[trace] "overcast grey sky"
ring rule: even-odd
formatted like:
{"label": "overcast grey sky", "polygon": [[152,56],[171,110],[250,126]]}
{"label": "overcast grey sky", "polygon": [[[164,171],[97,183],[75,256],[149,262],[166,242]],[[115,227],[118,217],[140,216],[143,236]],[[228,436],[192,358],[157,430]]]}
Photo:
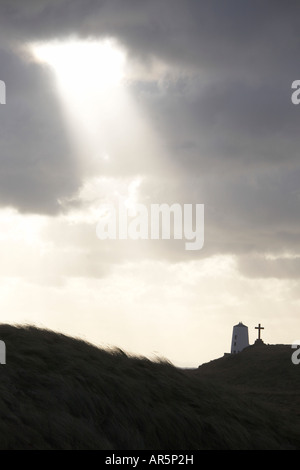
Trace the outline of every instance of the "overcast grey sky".
{"label": "overcast grey sky", "polygon": [[[3,321],[30,322],[82,336],[98,343],[117,345],[134,352],[148,355],[155,351],[178,363],[193,365],[220,355],[229,347],[232,326],[241,320],[253,329],[257,321],[266,322],[265,338],[270,342],[293,342],[299,325],[300,231],[299,215],[300,189],[299,139],[300,107],[291,103],[291,83],[300,78],[299,48],[300,2],[260,1],[138,0],[39,0],[0,0],[0,79],[5,81],[7,90],[6,105],[0,105],[0,200],[2,304]],[[109,154],[109,161],[96,161],[83,130],[80,150],[72,133],[64,100],[58,92],[53,71],[31,58],[30,44],[58,40],[62,43],[71,36],[84,40],[112,38],[126,54],[127,65],[122,96],[94,104],[104,131],[97,142],[99,154]],[[95,219],[87,219],[97,201],[107,201],[115,191],[127,191],[142,203],[205,203],[205,245],[201,251],[187,252],[175,242],[117,243],[100,242],[95,235]]]}

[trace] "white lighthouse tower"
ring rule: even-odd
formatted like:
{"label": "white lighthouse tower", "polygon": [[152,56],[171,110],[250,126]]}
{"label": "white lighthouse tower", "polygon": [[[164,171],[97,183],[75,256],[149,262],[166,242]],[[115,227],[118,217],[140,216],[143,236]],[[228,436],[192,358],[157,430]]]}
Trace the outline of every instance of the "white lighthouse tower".
{"label": "white lighthouse tower", "polygon": [[239,324],[234,326],[233,329],[231,348],[231,354],[235,354],[240,352],[245,348],[249,346],[249,344],[248,327],[244,325],[240,322]]}

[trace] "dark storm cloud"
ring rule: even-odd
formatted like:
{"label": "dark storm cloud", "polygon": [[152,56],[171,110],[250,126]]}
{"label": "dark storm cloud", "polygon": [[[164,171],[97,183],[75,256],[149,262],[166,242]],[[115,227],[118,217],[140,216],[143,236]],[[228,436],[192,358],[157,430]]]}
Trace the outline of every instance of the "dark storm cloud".
{"label": "dark storm cloud", "polygon": [[[1,166],[0,193],[2,205],[12,205],[22,210],[53,212],[58,208],[57,199],[72,193],[81,183],[72,162],[60,115],[60,111],[48,78],[37,66],[28,65],[13,55],[18,45],[35,40],[63,37],[73,34],[80,36],[114,36],[125,46],[132,57],[147,64],[156,58],[169,65],[168,74],[158,79],[154,77],[132,82],[130,91],[146,113],[164,145],[165,155],[160,157],[170,163],[173,170],[168,181],[159,175],[143,191],[148,200],[159,194],[163,199],[154,202],[182,202],[203,202],[206,206],[206,227],[205,248],[209,254],[215,252],[245,253],[273,251],[279,253],[285,250],[299,251],[299,142],[300,108],[291,104],[291,83],[300,77],[299,49],[300,11],[299,1],[290,0],[288,6],[280,1],[198,1],[81,0],[1,1],[0,8],[0,39],[5,52],[0,56],[1,78],[7,81],[10,105],[1,108]],[[277,263],[276,271],[286,272],[286,265]],[[171,181],[175,173],[178,180]]]}
{"label": "dark storm cloud", "polygon": [[201,76],[191,78],[181,79],[178,84],[167,81],[164,89],[153,88],[150,92],[144,90],[144,84],[135,84],[135,92],[153,120],[154,124],[161,132],[162,137],[172,151],[173,159],[186,171],[199,167],[203,171],[209,171],[217,167],[223,171],[228,165],[231,171],[234,166],[261,166],[298,161],[298,132],[300,119],[298,109],[291,104],[290,83],[276,80],[251,84],[229,78],[225,83],[212,76],[210,83],[202,85]]}
{"label": "dark storm cloud", "polygon": [[269,1],[261,2],[257,0],[245,2],[234,0],[223,2],[215,0],[208,2],[196,0],[166,0],[162,2],[158,0],[146,0],[142,2],[137,0],[44,0],[37,1],[1,0],[1,29],[12,40],[29,40],[64,36],[71,33],[82,35],[112,35],[117,37],[141,57],[154,55],[186,64],[210,66],[215,72],[220,68],[255,72],[255,69],[279,71],[275,60],[281,59],[281,73],[292,57],[295,61],[299,43],[297,32],[299,25],[299,3],[291,0],[288,9],[281,1]]}

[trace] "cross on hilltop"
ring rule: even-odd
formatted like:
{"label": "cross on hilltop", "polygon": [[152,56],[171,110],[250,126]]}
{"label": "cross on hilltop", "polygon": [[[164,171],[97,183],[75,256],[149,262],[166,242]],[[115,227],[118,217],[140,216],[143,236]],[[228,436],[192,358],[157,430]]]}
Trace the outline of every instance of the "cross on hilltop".
{"label": "cross on hilltop", "polygon": [[259,323],[258,327],[256,327],[254,328],[258,330],[258,338],[260,341],[261,337],[261,330],[264,330],[264,326],[263,328],[260,323]]}

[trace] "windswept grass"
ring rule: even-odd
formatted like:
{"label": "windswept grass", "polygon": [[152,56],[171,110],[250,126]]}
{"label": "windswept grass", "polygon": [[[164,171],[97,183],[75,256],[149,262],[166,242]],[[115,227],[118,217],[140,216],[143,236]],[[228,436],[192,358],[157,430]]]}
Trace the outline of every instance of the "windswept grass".
{"label": "windswept grass", "polygon": [[130,357],[120,350],[105,351],[79,340],[49,331],[30,327],[15,327],[0,324],[0,339],[6,342],[8,364],[0,366],[0,449],[78,449],[131,450],[149,449],[154,450],[233,449],[269,449],[300,448],[300,429],[298,423],[290,423],[279,410],[266,408],[261,401],[250,400],[237,391],[233,393],[227,386],[197,374],[190,374],[178,369],[167,362],[152,362],[145,358]]}

